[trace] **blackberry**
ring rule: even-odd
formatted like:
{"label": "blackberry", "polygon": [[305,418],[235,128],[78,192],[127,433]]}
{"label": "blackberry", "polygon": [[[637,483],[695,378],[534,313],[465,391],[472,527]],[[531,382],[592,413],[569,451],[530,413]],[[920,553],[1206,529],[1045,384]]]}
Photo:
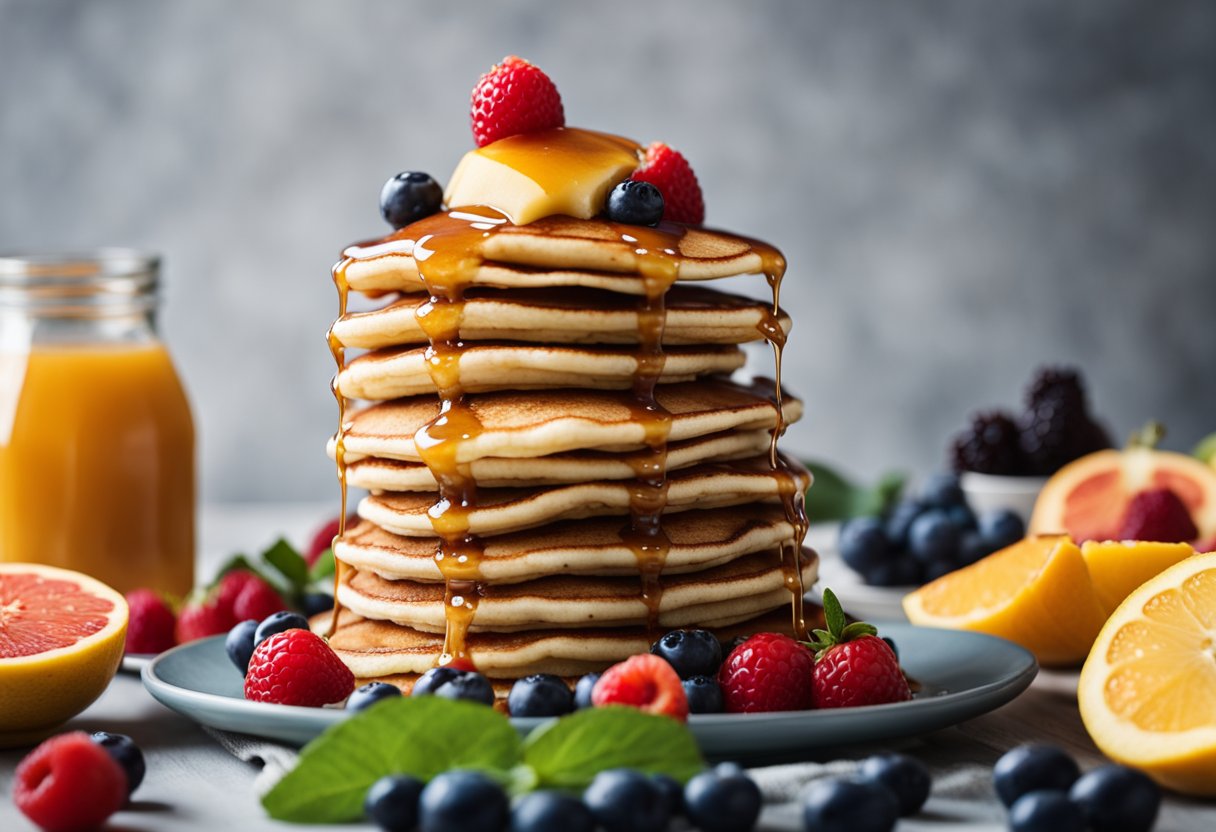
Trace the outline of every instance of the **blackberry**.
{"label": "blackberry", "polygon": [[1021,418],[1020,445],[1031,474],[1050,475],[1066,464],[1088,453],[1110,447],[1110,439],[1104,428],[1092,420],[1082,407],[1078,407],[1072,394],[1065,392],[1060,395],[1044,397]]}
{"label": "blackberry", "polygon": [[1032,410],[1042,402],[1050,398],[1063,399],[1067,408],[1084,411],[1086,404],[1085,392],[1079,371],[1074,368],[1065,366],[1045,366],[1039,368],[1026,392],[1025,404],[1028,411]]}
{"label": "blackberry", "polygon": [[956,472],[969,471],[997,475],[1017,475],[1023,473],[1024,462],[1019,444],[1019,429],[1013,418],[1004,411],[993,410],[976,413],[972,418],[970,426],[955,437],[952,449],[952,465]]}

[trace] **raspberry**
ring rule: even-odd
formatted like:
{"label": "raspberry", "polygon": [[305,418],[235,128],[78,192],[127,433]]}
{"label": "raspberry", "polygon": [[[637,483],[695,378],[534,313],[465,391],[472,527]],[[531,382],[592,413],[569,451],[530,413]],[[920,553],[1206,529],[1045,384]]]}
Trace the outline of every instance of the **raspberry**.
{"label": "raspberry", "polygon": [[1021,474],[1024,466],[1019,440],[1019,429],[1011,416],[1003,411],[993,410],[973,414],[970,426],[955,437],[952,448],[952,467],[957,472],[969,471],[995,475],[1016,475]]}
{"label": "raspberry", "polygon": [[657,187],[663,195],[665,207],[662,219],[686,224],[699,225],[703,223],[705,211],[702,192],[696,176],[688,162],[682,154],[661,142],[655,142],[647,147],[643,163],[632,175],[630,179],[649,182]]}
{"label": "raspberry", "polygon": [[812,706],[811,694],[812,654],[807,648],[790,637],[774,633],[758,633],[731,651],[719,670],[718,681],[722,689],[726,711],[730,713],[805,710]]}
{"label": "raspberry", "polygon": [[125,653],[144,654],[159,653],[169,649],[175,645],[176,617],[164,598],[151,589],[141,588],[127,593],[126,598],[129,609],[129,618],[125,649]]}
{"label": "raspberry", "polygon": [[825,620],[828,630],[815,630],[816,640],[810,644],[816,652],[811,686],[814,708],[849,707],[907,701],[912,698],[910,687],[899,665],[898,659],[887,642],[877,636],[874,626],[861,622],[848,623],[837,598],[830,589],[824,588],[822,595]]}
{"label": "raspberry", "polygon": [[197,599],[188,601],[179,613],[176,630],[178,644],[226,632],[236,623],[230,610],[225,610],[220,607],[217,596],[213,594]]}
{"label": "raspberry", "polygon": [[277,591],[262,579],[255,577],[252,581],[248,581],[235,599],[232,608],[233,620],[240,621],[250,619],[261,620],[276,612],[286,609],[287,605]]}
{"label": "raspberry", "polygon": [[1160,542],[1191,542],[1200,535],[1185,503],[1170,488],[1158,488],[1141,491],[1134,496],[1125,512],[1118,538],[1124,540],[1140,540]]}
{"label": "raspberry", "polygon": [[666,715],[683,722],[688,716],[688,701],[678,673],[665,660],[650,654],[639,654],[612,666],[601,675],[592,692],[592,702],[594,706],[617,704],[635,707],[645,712]]}
{"label": "raspberry", "polygon": [[323,639],[307,630],[293,629],[274,634],[257,646],[250,661],[244,688],[246,700],[316,707],[341,701],[351,693],[354,687],[354,676]]}
{"label": "raspberry", "polygon": [[471,94],[471,120],[475,142],[479,148],[501,139],[520,134],[563,127],[565,123],[564,112],[560,94],[551,79],[535,65],[515,56],[509,56],[480,77]]}
{"label": "raspberry", "polygon": [[126,773],[104,748],[90,740],[88,733],[78,731],[59,735],[43,742],[20,762],[14,774],[13,799],[19,810],[46,832],[70,832],[98,827],[127,801],[128,782]]}

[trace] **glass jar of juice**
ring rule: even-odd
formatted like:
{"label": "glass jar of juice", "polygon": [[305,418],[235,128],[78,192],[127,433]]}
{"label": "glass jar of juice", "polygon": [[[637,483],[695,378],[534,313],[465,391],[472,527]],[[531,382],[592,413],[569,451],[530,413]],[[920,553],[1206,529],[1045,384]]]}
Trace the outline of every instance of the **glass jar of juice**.
{"label": "glass jar of juice", "polygon": [[157,257],[129,250],[105,249],[81,255],[0,256],[0,560],[46,563],[85,572],[122,591],[143,586],[182,596],[193,586],[195,533],[195,461],[193,420],[185,392],[155,326],[159,265]]}

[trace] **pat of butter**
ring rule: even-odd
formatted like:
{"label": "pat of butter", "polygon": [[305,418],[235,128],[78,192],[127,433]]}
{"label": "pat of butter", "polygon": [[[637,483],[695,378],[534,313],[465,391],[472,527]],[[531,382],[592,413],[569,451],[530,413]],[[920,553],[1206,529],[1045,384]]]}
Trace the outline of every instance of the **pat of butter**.
{"label": "pat of butter", "polygon": [[448,209],[484,205],[502,211],[514,224],[523,225],[546,216],[561,214],[587,219],[602,213],[610,189],[630,175],[640,164],[641,147],[631,140],[610,134],[572,128],[559,128],[509,137],[469,152],[464,156],[451,177],[445,196]]}

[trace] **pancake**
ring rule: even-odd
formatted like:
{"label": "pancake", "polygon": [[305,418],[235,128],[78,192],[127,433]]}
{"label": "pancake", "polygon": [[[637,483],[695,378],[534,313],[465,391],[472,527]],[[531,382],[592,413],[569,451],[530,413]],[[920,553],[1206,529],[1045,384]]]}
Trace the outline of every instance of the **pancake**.
{"label": "pancake", "polygon": [[[486,458],[469,463],[469,475],[482,487],[524,487],[574,483],[587,481],[633,479],[652,456],[648,451],[640,451],[633,454],[589,451],[576,451],[528,459]],[[668,449],[666,470],[670,472],[713,461],[722,462],[752,457],[767,451],[770,445],[770,433],[764,430],[728,432],[671,444]],[[370,490],[397,491],[436,491],[437,482],[432,472],[422,463],[360,456],[347,453],[347,481],[349,485]],[[330,456],[335,454],[331,441]]]}
{"label": "pancake", "polygon": [[[468,276],[467,285],[507,288],[536,288],[571,286],[600,289],[636,295],[646,294],[645,283],[640,270],[646,260],[632,234],[639,230],[598,220],[585,220],[564,216],[550,216],[525,225],[484,226],[493,232],[478,241],[483,262]],[[669,240],[675,255],[678,280],[695,281],[762,273],[784,267],[777,251],[746,237],[715,230],[661,223],[657,231]],[[387,237],[346,248],[343,273],[350,288],[371,294],[393,291],[416,292],[425,289],[412,254],[415,229],[409,226]],[[480,227],[485,218],[461,211],[449,212],[443,222],[453,227]]]}
{"label": "pancake", "polygon": [[[638,404],[629,392],[557,390],[525,392],[502,392],[467,396],[466,403],[481,424],[481,432],[460,442],[455,462],[464,463],[483,458],[533,458],[575,450],[633,451],[643,449],[647,429],[638,418]],[[672,415],[669,443],[733,430],[771,429],[776,423],[776,409],[770,397],[771,382],[745,387],[723,379],[707,379],[694,383],[657,386],[655,400]],[[347,455],[421,461],[413,438],[416,431],[438,417],[440,406],[436,396],[418,396],[374,405],[351,415],[344,442]],[[788,394],[784,398],[785,422],[792,425],[802,414],[802,403]]]}
{"label": "pancake", "polygon": [[[563,344],[577,343],[636,344],[640,340],[636,298],[605,291],[559,287],[550,289],[470,290],[464,297],[458,336],[467,341],[505,340]],[[665,297],[666,316],[662,342],[666,346],[738,344],[762,339],[761,324],[768,320],[771,304],[694,285],[674,286]],[[428,339],[419,322],[415,311],[429,301],[429,294],[411,294],[375,311],[349,313],[334,324],[333,334],[343,346],[365,349],[427,343]],[[777,318],[787,336],[793,324],[783,311]]]}
{"label": "pancake", "polygon": [[[469,631],[511,632],[548,627],[607,627],[645,624],[649,609],[639,590],[639,578],[555,575],[512,584],[479,583],[477,609]],[[790,598],[779,550],[754,553],[705,570],[663,577],[657,612],[657,625],[668,628],[695,625],[700,621],[754,616]],[[364,618],[391,621],[425,632],[443,632],[445,627],[445,589],[443,584],[385,580],[373,573],[346,570],[336,598],[348,609]],[[801,566],[805,586],[815,583],[818,557],[806,551]]]}
{"label": "pancake", "polygon": [[[610,515],[629,515],[634,485],[626,481],[599,481],[536,489],[483,489],[478,491],[477,504],[467,512],[468,534],[491,535],[533,528],[556,521]],[[775,501],[780,498],[782,481],[771,469],[767,457],[730,463],[697,466],[674,473],[667,478],[667,499],[664,514],[688,510],[734,506],[760,501]],[[391,532],[406,536],[433,536],[434,532],[429,512],[437,499],[432,492],[399,493],[387,492],[368,496],[358,503],[359,516]],[[799,491],[805,491],[810,484],[810,473],[796,465]]]}
{"label": "pancake", "polygon": [[[633,386],[642,359],[634,347],[556,346],[537,344],[486,344],[471,342],[463,347],[459,361],[459,384],[466,393],[573,387],[584,389],[628,390]],[[426,347],[378,350],[353,360],[338,375],[339,391],[350,399],[383,400],[436,392]],[[660,383],[688,382],[701,375],[732,372],[744,365],[745,354],[735,346],[687,347],[668,348],[658,379]]]}
{"label": "pancake", "polygon": [[[551,575],[637,576],[637,555],[621,540],[622,518],[610,517],[561,522],[538,529],[486,538],[478,569],[483,580],[496,584],[511,583]],[[713,510],[692,510],[665,517],[663,527],[671,543],[663,565],[663,575],[676,575],[716,566],[747,554],[773,549],[794,534],[779,505],[754,504]],[[397,536],[365,521],[349,531],[335,547],[336,558],[358,569],[375,573],[388,580],[406,579],[423,582],[443,582],[443,577],[435,561],[437,545],[433,538]]]}
{"label": "pancake", "polygon": [[[516,633],[469,633],[467,644],[477,659],[478,669],[493,679],[513,679],[536,673],[553,673],[560,676],[576,676],[599,670],[633,655],[648,652],[652,640],[645,627],[571,630],[545,629]],[[344,610],[340,617],[338,628],[328,643],[360,680],[383,678],[396,684],[411,684],[411,674],[420,674],[437,665],[443,649],[443,635],[424,633],[385,621],[370,621]],[[724,641],[761,632],[777,632],[792,636],[791,618],[788,599],[763,614],[733,622],[700,622]],[[804,609],[808,629],[824,627],[821,609],[807,602]],[[328,614],[312,619],[313,630],[324,633],[330,624]]]}

